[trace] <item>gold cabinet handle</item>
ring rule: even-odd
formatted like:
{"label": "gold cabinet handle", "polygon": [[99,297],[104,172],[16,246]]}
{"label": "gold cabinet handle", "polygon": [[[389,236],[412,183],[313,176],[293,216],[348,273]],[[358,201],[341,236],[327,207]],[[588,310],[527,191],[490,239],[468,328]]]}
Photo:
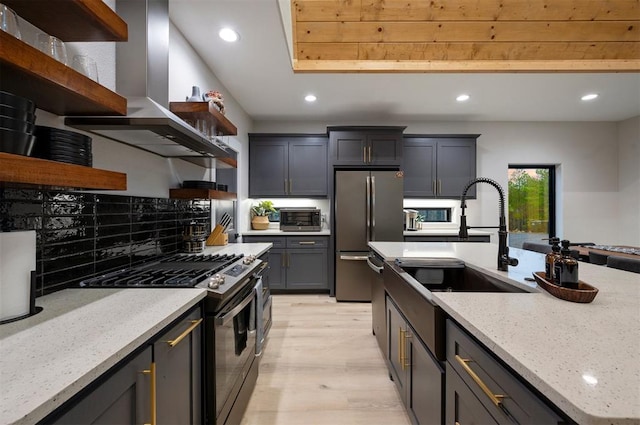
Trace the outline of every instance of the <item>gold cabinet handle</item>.
{"label": "gold cabinet handle", "polygon": [[372,148],[370,145],[368,148],[368,163],[371,163],[372,161]]}
{"label": "gold cabinet handle", "polygon": [[292,194],[292,179],[289,179],[289,194]]}
{"label": "gold cabinet handle", "polygon": [[434,195],[438,194],[437,193],[437,191],[436,180],[433,180],[432,183],[432,190]]}
{"label": "gold cabinet handle", "polygon": [[156,406],[156,365],[154,361],[150,365],[150,369],[140,372],[146,375],[150,375],[150,388],[151,398],[150,402],[151,416],[151,420],[150,424],[144,424],[147,425],[157,425]]}
{"label": "gold cabinet handle", "polygon": [[496,407],[502,408],[502,399],[509,396],[504,395],[494,394],[488,387],[480,378],[471,368],[468,363],[474,361],[470,359],[464,359],[457,355],[455,357],[456,360],[470,376],[473,380],[481,389],[487,396]]}
{"label": "gold cabinet handle", "polygon": [[438,194],[441,194],[442,192],[441,185],[442,187],[441,182],[441,181],[442,180],[438,179]]}
{"label": "gold cabinet handle", "polygon": [[288,185],[287,187],[288,180],[286,179],[284,179],[284,193],[287,194],[287,189]]}
{"label": "gold cabinet handle", "polygon": [[367,154],[367,149],[366,145],[364,146],[363,147],[363,163],[367,163],[367,159],[366,152]]}
{"label": "gold cabinet handle", "polygon": [[399,334],[399,351],[400,353],[399,358],[399,362],[400,360],[402,370],[405,370],[405,331],[401,328],[400,327]]}
{"label": "gold cabinet handle", "polygon": [[174,347],[178,344],[197,327],[203,320],[201,317],[200,319],[191,321],[191,325],[180,335],[175,339],[173,340],[166,341],[167,343],[170,347]]}
{"label": "gold cabinet handle", "polygon": [[317,243],[314,241],[301,241],[300,240],[299,245],[314,245]]}
{"label": "gold cabinet handle", "polygon": [[403,331],[401,327],[399,328],[398,349],[398,359],[400,363],[403,370],[404,370],[404,366],[402,351],[403,335]]}

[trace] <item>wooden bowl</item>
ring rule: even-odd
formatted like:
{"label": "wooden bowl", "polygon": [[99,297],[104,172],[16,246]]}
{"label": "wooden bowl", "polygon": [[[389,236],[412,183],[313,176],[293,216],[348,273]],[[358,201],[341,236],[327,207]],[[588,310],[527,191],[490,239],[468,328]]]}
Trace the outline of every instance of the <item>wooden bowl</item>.
{"label": "wooden bowl", "polygon": [[554,296],[561,299],[573,302],[582,303],[588,303],[592,302],[598,292],[598,289],[580,280],[578,284],[578,289],[572,289],[559,286],[547,280],[544,272],[534,272],[533,275],[537,284]]}

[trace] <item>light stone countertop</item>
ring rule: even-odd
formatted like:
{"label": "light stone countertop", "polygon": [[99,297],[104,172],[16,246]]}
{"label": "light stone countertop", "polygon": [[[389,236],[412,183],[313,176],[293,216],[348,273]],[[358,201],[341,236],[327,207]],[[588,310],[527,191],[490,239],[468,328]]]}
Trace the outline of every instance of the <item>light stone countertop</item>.
{"label": "light stone countertop", "polygon": [[287,231],[282,231],[278,228],[269,228],[264,230],[249,230],[241,232],[240,231],[241,235],[254,236],[328,236],[331,234],[329,229],[324,229],[320,231],[307,231],[303,232]]}
{"label": "light stone countertop", "polygon": [[[171,323],[206,296],[206,289],[187,288],[169,289],[162,288],[124,289],[79,288],[60,291],[36,299],[36,305],[44,308],[41,312],[31,317],[7,324],[0,325],[0,424],[32,424],[38,422]],[[229,244],[225,246],[206,247],[203,254],[242,254],[259,256],[271,247],[272,243],[255,243],[251,244]]]}
{"label": "light stone countertop", "polygon": [[[433,228],[421,229],[413,231],[403,231],[403,236],[458,236],[459,232],[459,226],[454,228]],[[467,233],[471,236],[489,236],[492,234],[491,232],[469,229]]]}
{"label": "light stone countertop", "polygon": [[554,297],[533,283],[523,280],[533,272],[544,270],[544,254],[510,248],[510,255],[519,259],[520,264],[507,272],[497,271],[497,245],[484,243],[418,243],[371,242],[370,246],[379,254],[389,260],[399,257],[427,258],[434,257],[452,257],[462,259],[468,266],[534,293],[500,293],[430,292],[422,287],[416,289],[440,306],[452,317],[566,414],[581,425],[628,425],[640,423],[640,274],[580,262],[580,279],[598,288],[599,292],[593,302],[586,304],[568,302]]}

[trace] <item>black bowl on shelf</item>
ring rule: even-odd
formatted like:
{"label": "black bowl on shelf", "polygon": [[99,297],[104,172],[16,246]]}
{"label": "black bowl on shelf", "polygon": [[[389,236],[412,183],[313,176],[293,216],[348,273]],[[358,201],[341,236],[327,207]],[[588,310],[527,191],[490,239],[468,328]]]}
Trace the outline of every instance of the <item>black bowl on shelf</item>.
{"label": "black bowl on shelf", "polygon": [[31,111],[13,107],[13,106],[2,104],[0,104],[0,115],[9,117],[15,119],[26,121],[33,123],[35,123],[35,113]]}
{"label": "black bowl on shelf", "polygon": [[26,121],[25,120],[15,119],[11,117],[0,115],[0,127],[14,130],[20,132],[32,134],[36,125],[32,122]]}
{"label": "black bowl on shelf", "polygon": [[0,151],[3,152],[29,156],[32,152],[32,151],[36,137],[31,134],[0,127]]}
{"label": "black bowl on shelf", "polygon": [[87,136],[83,134],[67,130],[43,126],[36,126],[35,130],[36,142],[33,151],[33,156],[40,158],[45,159],[72,164],[87,166],[92,166],[92,152],[91,137]]}
{"label": "black bowl on shelf", "polygon": [[11,106],[15,108],[20,109],[31,112],[35,112],[35,104],[29,99],[4,91],[0,91],[0,104]]}
{"label": "black bowl on shelf", "polygon": [[182,184],[183,189],[184,188],[201,189],[211,189],[215,190],[216,188],[216,182],[205,181],[195,180],[185,180]]}

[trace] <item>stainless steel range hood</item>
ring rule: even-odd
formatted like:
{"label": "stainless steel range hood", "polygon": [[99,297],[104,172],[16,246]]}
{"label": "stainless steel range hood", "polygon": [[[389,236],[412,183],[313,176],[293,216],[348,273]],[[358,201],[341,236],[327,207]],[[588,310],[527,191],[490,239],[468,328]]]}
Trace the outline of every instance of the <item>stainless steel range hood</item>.
{"label": "stainless steel range hood", "polygon": [[116,12],[127,22],[129,31],[129,41],[116,43],[116,91],[127,98],[127,116],[95,116],[65,117],[65,125],[94,133],[166,157],[181,158],[199,165],[210,166],[211,161],[206,159],[214,157],[235,158],[236,152],[219,140],[213,141],[168,110],[169,62],[169,11],[168,0],[116,0]]}

